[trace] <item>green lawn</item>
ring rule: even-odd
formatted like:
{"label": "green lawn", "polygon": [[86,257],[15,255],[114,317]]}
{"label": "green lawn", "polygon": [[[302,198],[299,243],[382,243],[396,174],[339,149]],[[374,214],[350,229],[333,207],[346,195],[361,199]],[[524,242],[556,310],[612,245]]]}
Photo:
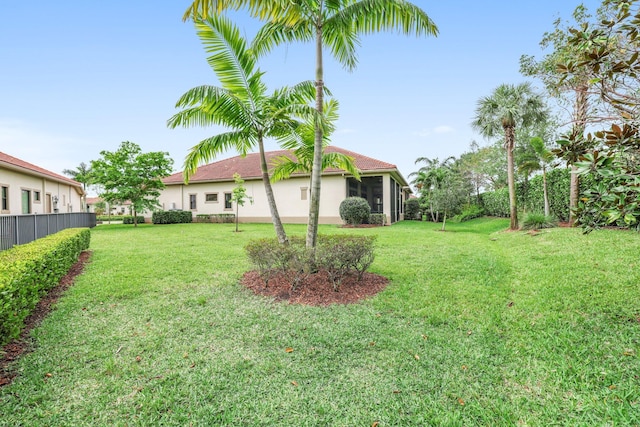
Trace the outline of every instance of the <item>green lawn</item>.
{"label": "green lawn", "polygon": [[[20,375],[11,386],[0,388],[0,426],[112,425],[371,426],[432,425],[459,426],[640,425],[640,237],[637,233],[602,230],[585,236],[575,229],[551,229],[534,236],[522,232],[504,233],[508,220],[483,219],[461,224],[449,224],[444,234],[435,223],[406,222],[383,228],[354,230],[323,226],[320,233],[378,234],[373,272],[387,276],[392,282],[382,294],[361,304],[318,308],[277,303],[251,294],[237,284],[242,273],[250,268],[242,249],[249,239],[274,235],[272,225],[242,224],[242,233],[233,233],[234,224],[197,224],[154,226],[99,226],[92,231],[93,261],[33,336],[35,348],[15,365]],[[304,235],[306,227],[289,225],[288,233]]]}

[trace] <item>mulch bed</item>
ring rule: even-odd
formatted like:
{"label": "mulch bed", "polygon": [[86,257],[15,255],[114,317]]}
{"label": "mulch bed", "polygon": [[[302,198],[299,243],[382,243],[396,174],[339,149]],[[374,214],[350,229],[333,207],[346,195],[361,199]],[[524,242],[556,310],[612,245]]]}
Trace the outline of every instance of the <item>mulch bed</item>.
{"label": "mulch bed", "polygon": [[288,278],[281,274],[271,278],[266,286],[257,271],[251,271],[244,274],[241,280],[241,284],[257,294],[273,298],[277,301],[285,301],[291,304],[298,304],[316,306],[326,306],[332,304],[348,304],[357,302],[375,295],[383,290],[388,285],[388,278],[372,273],[364,273],[362,280],[358,281],[357,276],[349,276],[344,278],[337,292],[333,290],[333,285],[325,272],[319,272],[309,276],[292,291]]}
{"label": "mulch bed", "polygon": [[89,260],[91,255],[91,251],[85,251],[80,254],[78,261],[73,265],[65,276],[60,280],[59,284],[42,297],[31,314],[25,320],[25,326],[19,337],[6,344],[0,351],[0,387],[11,383],[16,374],[10,368],[11,363],[18,359],[21,355],[30,350],[30,342],[29,337],[31,330],[40,324],[40,323],[48,314],[61,295],[74,283],[75,277],[82,273],[85,265]]}

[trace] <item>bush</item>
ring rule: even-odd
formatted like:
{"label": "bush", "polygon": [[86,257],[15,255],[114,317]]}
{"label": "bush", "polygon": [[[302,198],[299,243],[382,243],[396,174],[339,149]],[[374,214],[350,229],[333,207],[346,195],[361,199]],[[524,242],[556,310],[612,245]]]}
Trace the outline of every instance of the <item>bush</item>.
{"label": "bush", "polygon": [[191,211],[171,210],[173,211],[157,211],[152,214],[152,224],[166,224],[187,223],[191,223],[193,219]]}
{"label": "bush", "polygon": [[270,279],[278,275],[282,275],[288,279],[292,290],[302,283],[312,272],[325,271],[334,285],[334,290],[338,291],[343,278],[350,274],[357,275],[359,281],[374,260],[374,248],[375,236],[362,236],[334,235],[332,236],[318,236],[318,244],[315,251],[306,248],[304,238],[293,238],[288,245],[281,244],[275,239],[260,239],[251,241],[245,248],[248,256],[267,286]]}
{"label": "bush", "polygon": [[548,228],[552,228],[557,226],[557,222],[554,218],[550,216],[546,216],[542,213],[537,213],[533,212],[527,214],[522,223],[521,229],[526,230],[532,230]]}
{"label": "bush", "polygon": [[348,197],[340,203],[339,211],[341,219],[345,221],[347,224],[354,225],[359,225],[364,223],[368,220],[371,213],[371,209],[369,204],[366,199],[359,197]]}
{"label": "bush", "polygon": [[[122,220],[123,222],[123,224],[134,224],[134,217],[132,216],[124,216]],[[143,224],[145,223],[145,219],[144,216],[138,215],[137,216],[137,224]]]}
{"label": "bush", "polygon": [[422,220],[421,210],[420,203],[419,199],[415,198],[411,198],[405,201],[405,219],[410,220]]}
{"label": "bush", "polygon": [[484,209],[477,205],[466,205],[460,214],[454,216],[452,219],[453,222],[462,222],[466,221],[483,216],[484,214]]}
{"label": "bush", "polygon": [[18,336],[23,326],[24,319],[29,315],[44,293],[58,284],[60,280],[77,260],[81,252],[89,247],[90,239],[90,230],[83,228],[74,228],[64,230],[49,236],[39,239],[27,244],[16,246],[0,253],[0,346]]}
{"label": "bush", "polygon": [[229,213],[225,213],[223,214],[197,214],[195,220],[199,223],[235,223],[235,214]]}
{"label": "bush", "polygon": [[125,216],[123,215],[97,215],[96,217],[97,221],[123,221],[123,220]]}
{"label": "bush", "polygon": [[482,193],[481,196],[482,204],[486,215],[500,217],[510,217],[509,196],[509,189],[505,187],[495,191]]}
{"label": "bush", "polygon": [[384,226],[386,223],[386,214],[376,213],[375,214],[371,214],[369,217],[368,223],[370,224]]}

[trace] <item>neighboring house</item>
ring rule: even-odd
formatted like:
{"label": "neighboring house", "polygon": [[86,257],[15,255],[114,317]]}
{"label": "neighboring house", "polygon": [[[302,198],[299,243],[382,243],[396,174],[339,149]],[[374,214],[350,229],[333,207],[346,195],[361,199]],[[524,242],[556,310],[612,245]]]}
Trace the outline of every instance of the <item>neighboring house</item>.
{"label": "neighboring house", "polygon": [[75,181],[4,153],[0,151],[0,214],[12,214],[10,215],[80,212],[84,211],[83,200],[85,194],[81,183]]}
{"label": "neighboring house", "polygon": [[[238,156],[201,166],[191,177],[188,185],[184,184],[182,172],[174,174],[162,180],[166,186],[161,195],[159,200],[164,210],[178,209],[192,211],[193,215],[206,214],[236,213],[231,201],[232,191],[235,186],[233,175],[237,172],[245,181],[246,193],[254,199],[252,204],[246,203],[239,211],[240,220],[244,222],[272,222],[261,177],[259,153],[252,153],[244,157]],[[336,169],[328,169],[323,172],[319,223],[330,224],[342,224],[339,209],[340,203],[348,196],[359,196],[365,198],[370,204],[372,213],[385,213],[388,224],[402,220],[404,215],[404,203],[411,191],[408,184],[395,165],[378,160],[353,152],[333,146],[328,146],[324,151],[331,152],[336,151],[354,157],[356,166],[361,170],[361,182],[344,171]],[[310,174],[296,174],[290,178],[272,184],[279,213],[284,223],[306,223],[308,218],[310,191]],[[266,153],[268,164],[275,157],[286,155],[293,158],[291,151],[281,150]]]}
{"label": "neighboring house", "polygon": [[[105,202],[105,209],[104,215],[109,214],[106,210],[108,207],[110,210],[112,215],[132,215],[132,207],[130,201],[127,201],[121,204],[112,204],[110,207],[109,204]],[[96,204],[103,201],[103,199],[99,197],[91,197],[87,199],[87,211],[92,213],[96,213]]]}

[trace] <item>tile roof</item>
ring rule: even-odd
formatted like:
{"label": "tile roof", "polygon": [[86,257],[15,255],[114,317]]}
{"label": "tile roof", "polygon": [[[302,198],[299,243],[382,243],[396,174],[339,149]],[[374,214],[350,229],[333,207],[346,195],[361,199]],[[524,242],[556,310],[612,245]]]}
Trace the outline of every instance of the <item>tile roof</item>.
{"label": "tile roof", "polygon": [[55,173],[7,154],[0,151],[0,167],[3,163],[10,166],[13,169],[19,169],[28,171],[36,175],[44,175],[54,180],[63,182],[76,187],[82,187],[82,184],[76,181],[64,176]]}
{"label": "tile roof", "polygon": [[[233,180],[234,173],[238,173],[244,179],[257,179],[261,178],[260,162],[259,153],[250,153],[245,157],[237,156],[227,159],[214,162],[206,165],[200,166],[195,174],[190,177],[190,183],[198,182],[223,181]],[[334,146],[329,146],[325,148],[325,152],[339,152],[354,158],[356,166],[364,173],[379,171],[397,171],[397,167],[390,163],[385,162],[344,149]],[[266,152],[267,163],[271,165],[272,159],[284,155],[295,158],[291,151],[287,150],[278,150],[274,151]],[[167,177],[162,181],[166,184],[183,184],[183,178],[182,171]],[[342,173],[342,169],[328,168],[322,174]]]}

